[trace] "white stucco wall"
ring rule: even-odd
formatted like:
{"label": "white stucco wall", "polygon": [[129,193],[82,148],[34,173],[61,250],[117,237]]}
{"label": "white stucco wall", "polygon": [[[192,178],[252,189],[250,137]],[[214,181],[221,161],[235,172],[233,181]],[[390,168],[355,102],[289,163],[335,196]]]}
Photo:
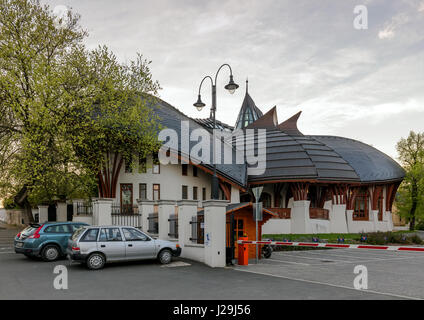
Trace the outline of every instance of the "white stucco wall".
{"label": "white stucco wall", "polygon": [[[153,200],[153,184],[160,184],[160,198],[164,200],[182,200],[182,186],[184,185],[188,186],[188,200],[193,200],[193,186],[198,186],[198,200],[202,201],[202,188],[206,188],[206,200],[210,199],[210,195],[211,191],[210,187],[211,183],[211,176],[200,169],[197,170],[198,176],[196,177],[193,176],[193,169],[192,165],[188,165],[188,172],[187,176],[182,176],[182,168],[181,164],[167,165],[160,165],[160,173],[156,174],[152,173],[152,159],[147,159],[147,173],[138,173],[138,166],[134,169],[133,167],[133,173],[126,173],[124,164],[118,178],[115,202],[120,202],[120,184],[124,183],[133,185],[133,204],[135,205],[136,201],[139,197],[139,183],[147,183],[147,200]],[[138,158],[134,160],[138,162]]]}
{"label": "white stucco wall", "polygon": [[291,220],[289,219],[269,219],[262,227],[262,234],[287,234],[291,233]]}

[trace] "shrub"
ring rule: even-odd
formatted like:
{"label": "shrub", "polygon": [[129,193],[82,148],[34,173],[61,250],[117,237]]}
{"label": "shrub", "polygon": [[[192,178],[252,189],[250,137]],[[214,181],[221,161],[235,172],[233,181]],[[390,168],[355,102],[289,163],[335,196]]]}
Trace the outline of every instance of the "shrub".
{"label": "shrub", "polygon": [[421,221],[420,221],[416,224],[415,229],[418,230],[424,230],[424,220],[423,220]]}
{"label": "shrub", "polygon": [[422,244],[423,240],[416,234],[415,234],[409,238],[412,243],[417,244]]}

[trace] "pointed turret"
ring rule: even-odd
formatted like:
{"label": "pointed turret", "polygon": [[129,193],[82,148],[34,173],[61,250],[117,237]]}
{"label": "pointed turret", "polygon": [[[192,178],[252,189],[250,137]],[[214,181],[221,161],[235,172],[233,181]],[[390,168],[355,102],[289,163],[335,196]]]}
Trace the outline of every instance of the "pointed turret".
{"label": "pointed turret", "polygon": [[277,114],[276,110],[276,106],[273,107],[273,108],[269,110],[266,114],[261,117],[256,121],[246,127],[248,129],[268,129],[272,130],[277,128],[278,122]]}
{"label": "pointed turret", "polygon": [[278,125],[278,129],[290,135],[304,135],[298,130],[297,125],[297,120],[299,119],[301,112],[301,111],[297,113],[290,118]]}
{"label": "pointed turret", "polygon": [[235,126],[235,130],[238,129],[243,129],[258,119],[263,116],[263,114],[255,104],[253,100],[250,96],[248,92],[248,80],[246,80],[246,92],[243,103],[238,116]]}

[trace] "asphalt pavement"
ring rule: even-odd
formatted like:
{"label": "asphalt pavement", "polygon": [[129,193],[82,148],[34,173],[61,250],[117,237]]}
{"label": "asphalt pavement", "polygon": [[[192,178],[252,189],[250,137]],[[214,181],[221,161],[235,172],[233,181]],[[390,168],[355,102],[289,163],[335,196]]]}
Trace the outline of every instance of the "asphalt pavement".
{"label": "asphalt pavement", "polygon": [[[398,276],[413,271],[420,277],[416,280],[423,283],[423,276],[420,272],[422,258],[408,257],[402,260],[381,260],[379,266],[382,270],[381,280],[387,282],[386,287],[380,286],[375,287],[373,278],[378,270],[370,264],[370,291],[353,289],[353,267],[355,257],[336,257],[336,250],[325,258],[329,262],[321,262],[324,258],[307,252],[307,259],[299,256],[306,254],[293,252],[294,257],[275,253],[270,260],[263,260],[260,265],[251,265],[243,267],[211,268],[200,263],[182,259],[178,259],[170,265],[162,266],[156,261],[146,261],[108,264],[103,270],[95,271],[88,270],[82,265],[75,263],[71,264],[65,259],[51,263],[30,259],[13,251],[12,240],[17,230],[0,230],[0,299],[180,299],[184,300],[193,299],[234,299],[238,300],[255,299],[401,299],[424,297],[419,285],[413,281],[413,274],[405,278]],[[64,274],[55,274],[54,270],[57,265],[65,265],[67,272],[67,289],[55,289],[54,284],[55,278]],[[412,285],[411,291],[396,291],[396,288],[405,288]],[[361,257],[357,262],[364,263],[368,260],[375,260],[375,257],[366,260]],[[338,265],[348,258],[351,263]],[[394,288],[387,289],[391,282]],[[415,264],[404,264],[411,262]]]}

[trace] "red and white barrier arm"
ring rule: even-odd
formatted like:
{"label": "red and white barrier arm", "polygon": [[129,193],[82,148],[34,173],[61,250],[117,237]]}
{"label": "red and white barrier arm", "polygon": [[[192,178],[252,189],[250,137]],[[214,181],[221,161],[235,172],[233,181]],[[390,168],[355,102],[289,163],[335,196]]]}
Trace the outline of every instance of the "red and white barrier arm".
{"label": "red and white barrier arm", "polygon": [[293,242],[271,241],[257,241],[241,240],[236,241],[238,244],[267,245],[295,246],[314,247],[338,248],[361,249],[371,249],[395,251],[411,251],[420,252],[420,251],[424,252],[424,247],[397,246],[387,246],[373,245],[351,244],[340,244],[324,243],[320,243],[310,242],[312,243],[304,242]]}

